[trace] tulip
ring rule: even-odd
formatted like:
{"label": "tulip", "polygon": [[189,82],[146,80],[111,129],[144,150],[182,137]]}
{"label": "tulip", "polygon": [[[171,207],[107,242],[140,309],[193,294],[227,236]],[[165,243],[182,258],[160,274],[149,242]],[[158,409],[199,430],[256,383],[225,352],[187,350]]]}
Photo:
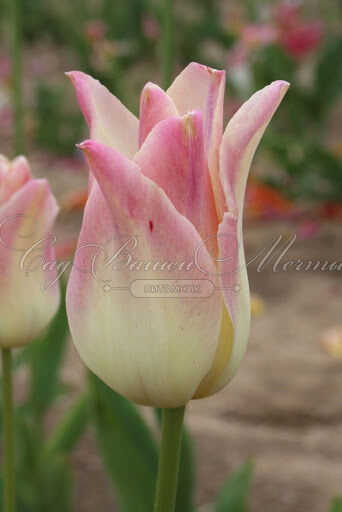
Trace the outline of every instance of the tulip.
{"label": "tulip", "polygon": [[[55,270],[43,269],[43,264],[33,271],[43,257],[46,262],[55,260],[52,246],[40,250],[39,246],[48,245],[48,242],[38,242],[49,235],[58,211],[57,204],[46,180],[32,179],[28,162],[24,157],[20,156],[11,162],[0,155],[0,266],[1,270],[0,279],[0,348],[8,349],[22,346],[32,341],[49,322],[55,314],[59,304],[59,288],[57,283],[45,290],[41,288],[44,282],[55,275]],[[36,243],[36,249],[27,259],[23,268],[23,258],[27,250]]]}
{"label": "tulip", "polygon": [[314,51],[321,42],[324,34],[322,26],[320,22],[299,22],[298,24],[286,30],[281,31],[279,39],[281,45],[287,54],[296,59],[300,59],[307,56],[309,54]]}
{"label": "tulip", "polygon": [[[56,313],[59,303],[59,289],[56,277],[56,270],[52,265],[54,260],[53,241],[48,242],[48,236],[52,228],[58,209],[55,199],[46,180],[36,180],[32,179],[28,162],[22,155],[11,162],[0,154],[0,327],[0,344],[2,364],[2,405],[4,450],[3,463],[3,512],[15,512],[14,444],[14,417],[12,375],[12,360],[11,349],[25,345],[35,338]],[[42,288],[45,282],[51,279],[55,284],[46,290]]]}
{"label": "tulip", "polygon": [[[110,387],[138,404],[178,409],[193,398],[202,398],[223,390],[238,369],[248,341],[250,320],[250,298],[242,238],[242,218],[245,187],[252,159],[262,135],[289,86],[288,82],[276,81],[254,94],[234,115],[222,134],[225,73],[192,62],[180,74],[166,92],[149,82],[140,95],[140,121],[98,81],[81,72],[68,73],[75,88],[79,104],[90,129],[90,138],[78,146],[85,154],[90,171],[89,192],[75,260],[67,290],[67,308],[72,337],[85,364]],[[162,283],[166,280],[186,280],[212,287],[212,294],[171,297],[153,295],[137,298],[132,292],[132,282]],[[134,251],[126,245],[122,260],[134,255],[134,261],[173,262],[189,261],[197,251],[201,263],[183,271],[173,267],[168,270],[122,266],[111,257],[132,234],[137,241]]]}
{"label": "tulip", "polygon": [[291,57],[295,59],[305,58],[311,52],[316,49],[323,39],[324,33],[323,24],[319,21],[306,21],[302,16],[299,4],[295,4],[285,1],[276,6],[273,16],[278,34],[279,43],[285,52]]}

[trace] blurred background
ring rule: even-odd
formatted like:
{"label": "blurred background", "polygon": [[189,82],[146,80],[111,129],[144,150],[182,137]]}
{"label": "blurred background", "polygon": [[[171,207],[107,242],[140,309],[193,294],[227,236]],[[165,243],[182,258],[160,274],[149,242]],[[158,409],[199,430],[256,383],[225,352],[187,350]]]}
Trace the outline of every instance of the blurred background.
{"label": "blurred background", "polygon": [[[245,212],[245,240],[248,262],[275,236],[298,237],[282,261],[342,261],[342,100],[342,57],[341,4],[336,0],[319,1],[185,0],[174,2],[174,26],[171,37],[175,75],[192,60],[227,71],[225,123],[254,91],[279,78],[291,82],[291,87],[263,139],[251,168]],[[332,496],[342,490],[342,366],[341,271],[317,270],[273,272],[271,264],[258,273],[260,259],[249,266],[253,318],[249,348],[242,367],[229,387],[214,397],[190,403],[187,417],[189,430],[193,434],[197,465],[195,501],[201,511],[208,511],[227,475],[250,457],[255,461],[249,501],[251,511],[277,512],[326,511]],[[89,134],[76,102],[74,90],[63,72],[78,69],[97,77],[137,115],[140,91],[148,80],[162,85],[162,3],[155,0],[51,0],[7,0],[0,14],[0,152],[12,158],[19,150],[28,155],[35,177],[48,176],[61,208],[57,230],[59,260],[71,259],[80,227],[87,189],[87,168],[75,145]],[[104,471],[94,440],[94,427],[81,428],[71,454],[74,510],[78,512],[119,511],[118,492]],[[59,362],[49,406],[39,410],[43,431],[52,433],[85,387],[85,372],[66,333],[66,342],[56,356]],[[31,353],[29,364],[17,363],[16,396],[25,411],[27,393],[35,396],[31,370],[35,368],[36,355]],[[14,93],[14,71],[22,59],[22,93],[23,133],[15,136]],[[13,11],[20,2],[22,47],[13,51]],[[21,450],[31,473],[30,450],[34,450],[29,421]],[[149,424],[153,421],[146,410],[142,411]]]}

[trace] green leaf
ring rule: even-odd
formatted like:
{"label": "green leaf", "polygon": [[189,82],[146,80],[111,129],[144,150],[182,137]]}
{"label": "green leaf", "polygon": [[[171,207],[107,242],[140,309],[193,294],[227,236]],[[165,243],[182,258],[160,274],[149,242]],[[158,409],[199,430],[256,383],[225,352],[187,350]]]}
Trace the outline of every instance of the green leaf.
{"label": "green leaf", "polygon": [[39,512],[40,486],[39,481],[39,473],[41,437],[32,419],[26,415],[24,409],[20,408],[17,412],[16,419],[16,443],[17,465],[16,473],[17,489],[19,499],[25,506],[27,510]]}
{"label": "green leaf", "polygon": [[85,393],[80,396],[64,415],[59,422],[50,436],[48,441],[47,448],[47,453],[58,452],[67,453],[71,451],[80,438],[89,422],[90,416],[90,401],[88,393]]}
{"label": "green leaf", "polygon": [[40,484],[39,512],[43,512],[47,511],[52,512],[72,512],[72,480],[70,467],[68,461],[61,455],[52,457],[50,456],[43,459],[40,466]]}
{"label": "green leaf", "polygon": [[158,457],[157,445],[149,429],[137,409],[132,403],[113,391],[94,375],[89,375],[94,406],[94,412],[98,446],[106,469],[113,483],[123,512],[151,512],[153,506]]}
{"label": "green leaf", "polygon": [[342,512],[342,497],[338,496],[336,496],[333,500],[330,506],[329,511],[330,512]]}
{"label": "green leaf", "polygon": [[31,344],[30,349],[31,384],[28,402],[37,417],[41,417],[54,399],[57,393],[58,379],[60,366],[63,358],[68,332],[68,324],[65,306],[65,293],[64,286],[61,285],[61,303],[58,312],[50,324],[46,332]]}
{"label": "green leaf", "polygon": [[272,186],[277,186],[291,199],[304,199],[326,201],[340,201],[342,197],[342,165],[341,161],[325,148],[318,141],[302,136],[300,140],[295,137],[282,135],[278,133],[267,134],[264,141],[265,147],[280,164],[285,172],[283,176],[273,175],[268,175],[264,181]]}
{"label": "green leaf", "polygon": [[[195,508],[193,500],[194,494],[195,472],[194,450],[192,438],[186,426],[183,427],[181,450],[178,485],[175,512],[193,512]],[[161,409],[157,408],[155,410],[159,423],[161,423]]]}
{"label": "green leaf", "polygon": [[16,442],[17,450],[17,457],[18,461],[17,466],[16,475],[19,510],[27,512],[59,512],[61,509],[64,512],[71,512],[72,499],[71,486],[71,474],[67,459],[63,456],[55,452],[43,452],[42,435],[33,419],[25,414],[25,410],[19,409],[17,416]]}
{"label": "green leaf", "polygon": [[218,497],[215,508],[215,512],[248,512],[248,506],[247,504],[249,495],[253,470],[253,465],[252,461],[248,461],[244,464],[231,475],[223,486]]}
{"label": "green leaf", "polygon": [[320,106],[320,110],[324,111],[329,107],[333,105],[341,91],[342,79],[342,62],[341,58],[342,50],[342,36],[337,36],[339,37],[330,38],[325,45],[317,65],[315,76],[315,83],[314,85],[316,101]]}

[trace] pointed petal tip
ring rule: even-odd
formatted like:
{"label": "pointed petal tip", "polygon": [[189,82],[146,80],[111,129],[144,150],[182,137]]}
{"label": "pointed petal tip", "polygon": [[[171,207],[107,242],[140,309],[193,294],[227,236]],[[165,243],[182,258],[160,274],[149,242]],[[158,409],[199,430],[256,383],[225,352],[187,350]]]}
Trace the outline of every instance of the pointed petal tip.
{"label": "pointed petal tip", "polygon": [[72,70],[64,73],[69,79],[76,88],[76,85],[79,80],[87,81],[86,80],[87,78],[91,79],[95,81],[97,81],[85,73],[81,71],[76,70]]}
{"label": "pointed petal tip", "polygon": [[291,85],[288,81],[284,80],[277,80],[272,83],[275,84],[276,84],[281,87],[286,89],[287,90],[290,86]]}
{"label": "pointed petal tip", "polygon": [[73,71],[69,71],[64,73],[67,78],[71,81],[74,86],[75,84],[76,77],[75,74],[77,72]]}
{"label": "pointed petal tip", "polygon": [[36,187],[47,192],[51,192],[50,184],[46,178],[40,178],[42,179],[33,180],[35,183]]}
{"label": "pointed petal tip", "polygon": [[141,105],[141,109],[143,104],[147,102],[148,103],[152,100],[153,102],[152,98],[158,98],[165,93],[158,85],[152,82],[147,82],[143,88],[141,92],[141,100],[140,98]]}
{"label": "pointed petal tip", "polygon": [[290,86],[290,83],[284,80],[277,80],[271,84],[271,86],[275,86],[279,92],[279,103],[282,101]]}
{"label": "pointed petal tip", "polygon": [[225,70],[219,70],[197,62],[193,61],[187,66],[192,67],[197,67],[198,69],[202,69],[207,71],[210,75],[211,74],[221,77],[225,76],[226,72]]}
{"label": "pointed petal tip", "polygon": [[49,198],[50,202],[50,214],[55,217],[58,213],[60,209],[56,199],[52,192],[51,187],[49,182],[45,177],[40,179],[34,179],[28,182],[29,186],[38,193],[39,197],[42,192],[44,197]]}
{"label": "pointed petal tip", "polygon": [[278,89],[279,89],[280,93],[282,96],[283,97],[286,93],[290,86],[290,83],[284,80],[277,80],[273,82],[267,87],[274,87]]}
{"label": "pointed petal tip", "polygon": [[13,163],[24,163],[28,165],[28,161],[25,155],[19,154],[21,155],[16,156],[13,161]]}
{"label": "pointed petal tip", "polygon": [[88,139],[86,139],[86,140],[80,143],[75,145],[77,148],[84,152],[88,150],[97,145],[97,144],[94,140]]}
{"label": "pointed petal tip", "polygon": [[162,88],[157,84],[153,83],[155,82],[148,81],[145,85],[143,89],[143,90],[148,89],[158,89],[158,90]]}

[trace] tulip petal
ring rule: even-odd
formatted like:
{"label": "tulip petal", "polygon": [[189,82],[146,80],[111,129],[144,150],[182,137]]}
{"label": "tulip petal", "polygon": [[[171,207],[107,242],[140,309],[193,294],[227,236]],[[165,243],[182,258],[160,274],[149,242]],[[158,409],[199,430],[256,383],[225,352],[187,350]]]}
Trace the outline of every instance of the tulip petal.
{"label": "tulip petal", "polygon": [[235,208],[242,212],[246,184],[252,159],[263,134],[290,85],[284,81],[276,81],[257,92],[247,101],[242,106],[231,119],[226,128],[221,145],[220,156],[220,175],[226,199],[226,207],[229,209]]}
{"label": "tulip petal", "polygon": [[140,148],[147,136],[155,125],[161,121],[169,117],[178,116],[178,111],[170,97],[158,86],[150,82],[145,85],[145,86],[141,93],[140,102],[139,129],[139,146]]}
{"label": "tulip petal", "polygon": [[240,109],[233,117],[228,124],[224,134],[221,147],[220,172],[228,210],[224,215],[218,231],[219,254],[222,291],[227,309],[233,328],[233,344],[230,336],[226,337],[228,346],[232,346],[231,353],[226,366],[222,372],[216,375],[216,380],[210,390],[206,390],[208,395],[218,392],[231,380],[239,366],[247,345],[249,333],[250,319],[250,295],[243,247],[242,226],[244,195],[250,165],[259,142],[267,126],[290,85],[285,81],[277,81],[254,94]]}
{"label": "tulip petal", "polygon": [[208,164],[213,187],[217,211],[220,219],[222,218],[225,202],[221,183],[219,177],[219,150],[222,138],[223,122],[223,109],[225,85],[225,71],[216,70],[194,62],[188,65],[177,77],[167,91],[168,96],[172,98],[181,116],[190,111],[197,109],[202,110],[203,114],[204,124],[205,148],[208,156]]}
{"label": "tulip petal", "polygon": [[75,88],[80,108],[90,129],[90,137],[94,140],[113,148],[117,151],[122,153],[129,158],[132,158],[138,149],[138,137],[139,123],[137,118],[113,95],[97,80],[82,72],[76,71],[67,73]]}
{"label": "tulip petal", "polygon": [[[86,208],[79,243],[80,248],[85,244],[102,244],[107,242],[105,258],[111,262],[110,270],[101,259],[102,270],[101,278],[112,279],[105,284],[121,288],[105,292],[101,281],[92,274],[80,270],[89,268],[91,254],[85,255],[84,249],[79,248],[80,261],[76,258],[70,277],[67,294],[67,305],[70,327],[77,348],[85,364],[112,388],[137,403],[162,407],[176,407],[187,403],[210,368],[216,349],[222,314],[222,296],[215,291],[210,297],[182,298],[162,298],[158,296],[134,297],[128,288],[133,280],[140,279],[150,280],[181,279],[203,279],[203,273],[194,265],[187,271],[172,270],[168,272],[158,269],[142,270],[126,267],[113,272],[113,250],[118,250],[116,236],[124,235],[125,241],[133,235],[137,237],[137,246],[131,254],[135,262],[191,261],[201,239],[193,226],[185,217],[178,213],[164,192],[153,182],[143,174],[137,165],[111,149],[91,141],[86,141],[81,146],[99,186],[92,189]],[[204,248],[203,253],[203,266],[210,272],[214,272],[216,267]],[[112,215],[107,215],[108,209],[101,210],[101,191]]]}
{"label": "tulip petal", "polygon": [[138,164],[144,175],[154,181],[159,187],[163,189],[178,211],[180,213],[189,219],[199,232],[203,239],[216,235],[218,223],[211,183],[204,151],[202,113],[198,110],[184,116],[168,118],[156,125],[135,157],[134,162]]}
{"label": "tulip petal", "polygon": [[227,384],[233,377],[239,366],[246,349],[249,335],[251,310],[250,303],[250,296],[247,272],[246,268],[242,236],[239,219],[225,212],[223,220],[219,227],[218,236],[220,267],[222,292],[224,297],[225,305],[230,318],[233,330],[233,340],[230,335],[227,338],[227,345],[232,346],[230,356],[225,367],[221,373],[216,375],[216,380],[212,388],[208,394],[215,393],[227,385]]}
{"label": "tulip petal", "polygon": [[11,162],[8,162],[6,172],[1,173],[2,175],[0,182],[0,205],[4,204],[5,202],[31,178],[30,168],[26,157],[20,156],[16,158]]}
{"label": "tulip petal", "polygon": [[43,257],[44,263],[55,261],[53,246],[47,247],[51,242],[40,242],[35,251],[23,259],[25,252],[37,242],[49,234],[58,211],[57,205],[46,180],[30,180],[21,188],[4,204],[0,208],[0,266],[3,270],[0,274],[0,347],[19,347],[34,339],[53,317],[57,310],[59,302],[59,287],[57,283],[45,290],[40,287],[48,280],[54,281],[56,275],[56,269],[42,269]]}

